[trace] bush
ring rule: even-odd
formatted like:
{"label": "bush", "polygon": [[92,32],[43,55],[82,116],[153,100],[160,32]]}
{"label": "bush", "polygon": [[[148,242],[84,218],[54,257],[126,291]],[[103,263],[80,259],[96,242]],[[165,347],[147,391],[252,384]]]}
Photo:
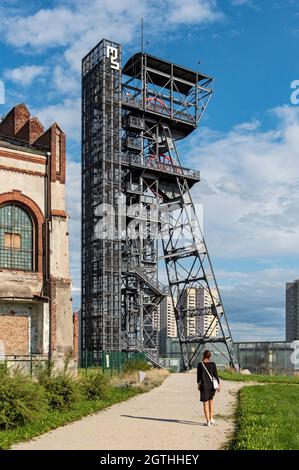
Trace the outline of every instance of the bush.
{"label": "bush", "polygon": [[35,375],[40,385],[44,387],[46,391],[46,395],[49,405],[52,410],[65,411],[71,409],[73,405],[79,401],[80,397],[80,390],[78,384],[66,371],[66,369],[62,372],[55,373],[54,368],[54,364],[52,361],[48,361],[43,365],[38,365],[35,371]]}
{"label": "bush", "polygon": [[54,410],[64,411],[71,409],[74,404],[80,399],[80,396],[78,384],[74,381],[72,377],[62,371],[54,376],[45,378],[42,384],[46,390],[46,394],[50,408]]}
{"label": "bush", "polygon": [[0,379],[2,376],[7,374],[7,362],[5,361],[3,362],[1,362],[0,365]]}
{"label": "bush", "polygon": [[18,374],[18,375],[11,377],[8,375],[2,375],[0,382],[0,429],[7,429],[26,424],[34,421],[42,416],[47,410],[47,402],[44,389],[40,385],[32,383],[31,379]]}
{"label": "bush", "polygon": [[135,359],[129,359],[124,363],[123,370],[125,373],[129,373],[135,371],[146,371],[151,369],[151,367],[147,362],[145,359],[139,359],[133,360]]}
{"label": "bush", "polygon": [[97,370],[98,371],[88,371],[86,375],[81,378],[80,382],[83,393],[85,397],[89,400],[101,400],[106,398],[109,390],[108,379],[101,371]]}
{"label": "bush", "polygon": [[54,362],[50,360],[46,360],[48,361],[37,363],[34,367],[34,374],[37,379],[39,383],[39,384],[44,385],[48,380],[54,373]]}

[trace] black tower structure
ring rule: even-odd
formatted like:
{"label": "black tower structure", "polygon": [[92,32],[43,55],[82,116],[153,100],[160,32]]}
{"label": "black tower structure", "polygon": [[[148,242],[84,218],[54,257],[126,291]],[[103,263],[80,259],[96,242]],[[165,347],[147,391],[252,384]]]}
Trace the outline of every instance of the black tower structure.
{"label": "black tower structure", "polygon": [[[158,280],[159,259],[164,261],[177,323],[184,370],[192,367],[199,353],[208,343],[217,349],[222,342],[221,352],[233,366],[237,365],[231,334],[207,248],[196,213],[190,190],[200,179],[199,171],[184,168],[180,161],[176,143],[196,129],[211,97],[212,78],[142,52],[134,54],[121,69],[121,45],[103,39],[83,60],[82,67],[82,303],[83,332],[82,337],[82,358],[89,354],[96,361],[101,359],[102,352],[119,351],[143,351],[152,363],[159,365],[157,354],[157,308],[165,294]],[[206,292],[211,300],[209,306],[200,305],[190,306],[183,300],[193,288]],[[209,319],[209,325],[203,329],[202,317]]]}

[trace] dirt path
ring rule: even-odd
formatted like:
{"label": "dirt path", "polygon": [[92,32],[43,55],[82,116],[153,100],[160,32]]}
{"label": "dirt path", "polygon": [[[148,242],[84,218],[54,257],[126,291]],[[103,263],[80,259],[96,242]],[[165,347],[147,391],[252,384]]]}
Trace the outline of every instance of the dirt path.
{"label": "dirt path", "polygon": [[245,384],[236,382],[222,382],[222,389],[215,399],[215,419],[217,419],[217,427],[206,427],[197,389],[195,371],[185,374],[171,374],[161,386],[147,393],[138,396],[93,415],[45,434],[29,442],[16,445],[13,449],[32,450],[47,449],[51,450],[74,449],[94,449],[112,450],[116,449],[129,450],[133,449],[150,450],[185,449],[189,450],[218,449],[225,443],[233,429],[233,424],[231,416],[236,399],[236,392]]}

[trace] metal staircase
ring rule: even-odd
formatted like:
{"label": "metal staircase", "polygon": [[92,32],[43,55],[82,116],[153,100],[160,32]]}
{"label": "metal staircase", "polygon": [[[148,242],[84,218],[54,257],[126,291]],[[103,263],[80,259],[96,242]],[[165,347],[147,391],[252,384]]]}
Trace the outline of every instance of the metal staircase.
{"label": "metal staircase", "polygon": [[149,288],[156,297],[157,301],[157,305],[165,296],[165,295],[162,290],[163,288],[161,284],[157,282],[158,283],[154,283],[141,269],[137,268],[136,267],[133,271],[129,271],[129,274],[135,275],[141,282],[144,286],[145,288]]}

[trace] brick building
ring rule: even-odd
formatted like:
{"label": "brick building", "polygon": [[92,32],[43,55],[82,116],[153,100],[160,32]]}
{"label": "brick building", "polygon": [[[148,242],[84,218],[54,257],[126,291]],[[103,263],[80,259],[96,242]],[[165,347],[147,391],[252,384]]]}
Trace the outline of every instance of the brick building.
{"label": "brick building", "polygon": [[1,353],[10,359],[14,356],[20,359],[33,355],[53,358],[58,365],[62,364],[66,354],[74,349],[73,323],[69,261],[68,218],[65,201],[66,135],[55,122],[46,132],[39,120],[31,116],[25,104],[19,104],[12,109],[0,123],[0,337]]}

